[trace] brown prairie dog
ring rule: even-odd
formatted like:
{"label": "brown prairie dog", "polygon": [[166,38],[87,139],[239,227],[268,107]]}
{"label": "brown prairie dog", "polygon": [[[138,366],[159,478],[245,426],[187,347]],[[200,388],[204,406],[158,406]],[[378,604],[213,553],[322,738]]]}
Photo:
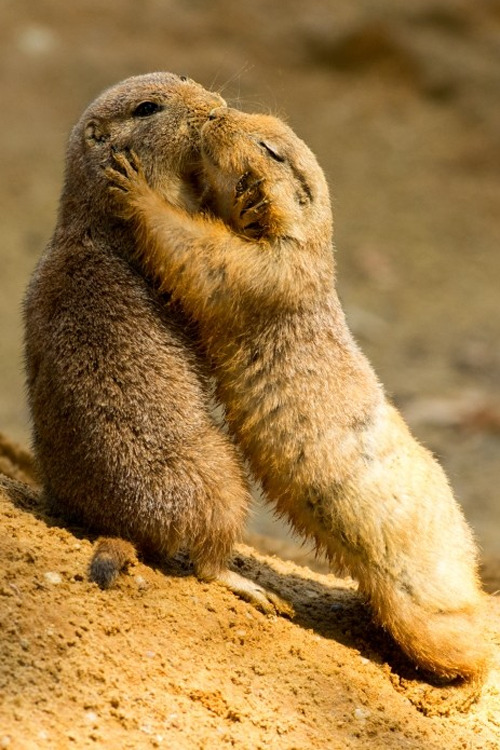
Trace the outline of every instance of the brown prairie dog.
{"label": "brown prairie dog", "polygon": [[313,538],[334,564],[356,577],[379,622],[388,630],[417,665],[447,678],[480,676],[487,666],[488,648],[483,637],[483,595],[478,585],[475,547],[471,533],[452,494],[443,471],[430,453],[415,441],[397,411],[389,403],[370,365],[350,335],[335,289],[331,209],[326,182],[313,154],[284,123],[274,118],[218,108],[202,130],[202,152],[210,204],[221,219],[189,215],[165,202],[147,183],[138,159],[117,158],[121,171],[108,170],[121,215],[133,221],[138,241],[136,255],[146,274],[160,281],[195,321],[218,382],[218,394],[226,407],[228,424],[268,496],[299,532]]}
{"label": "brown prairie dog", "polygon": [[150,182],[161,195],[188,212],[199,209],[196,172],[200,156],[200,128],[212,108],[224,101],[192,81],[165,72],[130,78],[103,93],[82,115],[69,140],[65,181],[55,233],[33,275],[25,301],[27,379],[33,426],[34,446],[46,499],[62,513],[73,517],[98,533],[121,537],[98,545],[91,567],[91,577],[106,587],[134,554],[128,539],[145,552],[167,557],[181,548],[188,549],[198,577],[218,580],[267,611],[274,611],[273,598],[256,585],[227,569],[227,561],[246,518],[249,493],[240,457],[231,442],[214,423],[210,409],[210,395],[202,363],[186,330],[186,320],[175,305],[166,305],[122,255],[134,253],[134,239],[128,227],[111,212],[104,167],[110,164],[113,150],[134,149],[140,156]]}

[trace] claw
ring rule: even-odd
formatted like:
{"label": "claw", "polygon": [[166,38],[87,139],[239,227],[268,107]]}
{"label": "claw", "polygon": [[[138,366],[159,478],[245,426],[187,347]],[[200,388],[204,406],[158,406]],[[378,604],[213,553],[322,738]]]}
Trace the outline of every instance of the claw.
{"label": "claw", "polygon": [[135,151],[131,149],[129,152],[129,161],[131,165],[138,174],[142,174],[143,172],[142,166],[138,156]]}
{"label": "claw", "polygon": [[131,148],[121,152],[114,147],[112,149],[112,160],[122,174],[129,178],[135,178],[139,176],[143,177],[144,175],[141,163],[136,153]]}
{"label": "claw", "polygon": [[257,179],[252,182],[248,182],[252,177],[252,173],[249,171],[243,174],[239,179],[236,185],[236,196],[239,197],[243,195],[244,193],[256,188],[262,184],[265,180],[264,177]]}
{"label": "claw", "polygon": [[260,208],[262,208],[268,205],[269,205],[269,200],[265,198],[258,203],[254,205],[250,205],[247,207],[242,209],[241,213],[239,214],[242,216],[250,210],[255,211]]}
{"label": "claw", "polygon": [[248,180],[252,174],[249,172],[245,172],[239,179],[236,185],[236,196],[239,196],[248,189]]}
{"label": "claw", "polygon": [[288,617],[292,617],[294,613],[293,608],[276,594],[267,590],[253,581],[244,577],[234,571],[226,570],[217,575],[217,580],[223,585],[244,600],[250,603],[260,611],[269,615],[276,614]]}
{"label": "claw", "polygon": [[104,173],[106,177],[110,183],[110,190],[113,191],[119,190],[121,192],[128,192],[130,186],[128,177],[118,170],[108,166],[109,167],[104,168]]}

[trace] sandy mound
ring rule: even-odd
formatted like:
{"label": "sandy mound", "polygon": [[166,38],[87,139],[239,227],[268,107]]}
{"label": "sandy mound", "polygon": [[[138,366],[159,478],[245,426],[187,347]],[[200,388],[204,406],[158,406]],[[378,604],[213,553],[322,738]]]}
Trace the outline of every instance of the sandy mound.
{"label": "sandy mound", "polygon": [[[264,616],[216,585],[200,584],[191,574],[188,564],[180,558],[167,566],[138,564],[113,589],[104,593],[86,579],[91,543],[84,531],[46,514],[37,491],[15,480],[21,478],[34,483],[30,455],[2,439],[0,449],[0,518],[2,541],[0,553],[1,703],[0,748],[113,747],[140,749],[149,747],[270,749],[419,748],[498,748],[500,743],[500,693],[499,656],[480,697],[469,685],[438,686],[421,679],[384,634],[373,626],[353,584],[274,558],[262,556],[249,547],[239,546],[234,561],[236,568],[274,589],[295,608],[293,620]],[[500,600],[491,597],[492,635],[498,644]],[[489,581],[493,587],[499,582],[490,564]]]}

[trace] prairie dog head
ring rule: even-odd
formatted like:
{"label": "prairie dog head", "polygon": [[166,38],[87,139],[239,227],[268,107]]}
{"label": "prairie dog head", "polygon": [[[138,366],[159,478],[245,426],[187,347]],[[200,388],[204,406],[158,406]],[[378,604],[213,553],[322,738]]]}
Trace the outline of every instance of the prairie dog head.
{"label": "prairie dog head", "polygon": [[331,211],[328,187],[323,173],[314,155],[306,145],[287,125],[277,118],[268,115],[248,114],[226,107],[220,107],[213,110],[201,131],[201,143],[205,178],[209,186],[211,202],[215,211],[224,220],[230,224],[231,211],[243,175],[249,174],[255,179],[262,179],[262,190],[271,207],[273,214],[273,231],[275,236],[292,237],[302,242],[309,240],[311,236],[329,238],[331,233]]}
{"label": "prairie dog head", "polygon": [[139,156],[150,185],[170,201],[191,211],[198,209],[200,191],[197,180],[200,156],[200,128],[213,108],[224,105],[224,100],[217,94],[208,91],[188,78],[165,72],[160,72],[130,78],[103,92],[86,110],[74,128],[70,138],[67,158],[65,187],[62,208],[70,204],[69,209],[74,212],[76,204],[91,206],[93,214],[107,211],[108,199],[103,168],[110,164],[112,151],[134,150]]}

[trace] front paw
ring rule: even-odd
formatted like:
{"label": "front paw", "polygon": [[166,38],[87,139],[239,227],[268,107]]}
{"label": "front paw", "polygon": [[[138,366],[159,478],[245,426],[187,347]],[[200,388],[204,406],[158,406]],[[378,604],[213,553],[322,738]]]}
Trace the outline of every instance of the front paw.
{"label": "front paw", "polygon": [[112,151],[113,166],[108,166],[103,170],[108,181],[108,191],[113,200],[117,214],[123,218],[131,219],[135,212],[135,207],[138,199],[152,190],[148,185],[144,171],[137,155],[134,151]]}
{"label": "front paw", "polygon": [[239,234],[251,239],[260,239],[269,232],[270,203],[264,190],[265,179],[256,177],[251,172],[247,172],[240,177],[236,187],[234,202],[231,214],[231,223],[234,230]]}

